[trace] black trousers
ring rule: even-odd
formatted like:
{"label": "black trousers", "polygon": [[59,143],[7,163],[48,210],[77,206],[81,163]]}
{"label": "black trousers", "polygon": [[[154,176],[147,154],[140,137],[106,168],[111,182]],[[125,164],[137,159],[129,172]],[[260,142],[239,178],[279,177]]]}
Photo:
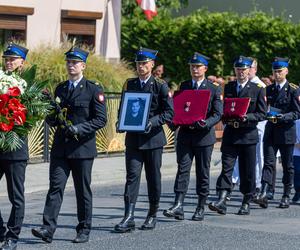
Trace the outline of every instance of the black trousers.
{"label": "black trousers", "polygon": [[125,202],[136,203],[139,191],[140,181],[143,164],[144,164],[147,183],[148,195],[150,205],[151,204],[158,204],[160,200],[161,190],[161,174],[160,170],[162,162],[162,153],[163,149],[161,148],[145,150],[141,150],[127,147],[125,152],[126,164],[126,182],[125,187],[124,198]]}
{"label": "black trousers", "polygon": [[255,179],[255,175],[256,153],[256,144],[234,144],[230,145],[222,145],[221,149],[222,153],[222,170],[220,175],[218,178],[216,188],[218,190],[224,190],[231,191],[232,185],[232,175],[236,159],[239,157],[239,162],[240,184],[240,192],[244,195],[248,196],[252,196],[255,192],[255,186],[256,188]]}
{"label": "black trousers", "polygon": [[[1,209],[0,211],[0,237],[5,234],[6,228],[5,229],[3,218],[1,214]],[[4,173],[1,167],[0,168],[0,181]]]}
{"label": "black trousers", "polygon": [[90,187],[91,181],[91,172],[94,159],[93,158],[87,159],[68,159],[51,157],[50,164],[50,172],[49,177],[50,181],[50,185],[46,199],[43,215],[43,227],[53,234],[55,232],[57,225],[57,220],[63,199],[64,190],[71,170],[75,189],[77,205],[77,212],[78,224],[76,228],[76,232],[82,232],[86,234],[89,234],[92,222],[92,192]]}
{"label": "black trousers", "polygon": [[[12,207],[9,219],[7,223],[7,228],[8,230],[6,234],[6,239],[18,239],[20,234],[23,221],[24,217],[25,203],[24,191],[25,173],[27,162],[26,160],[0,160],[0,180],[4,174],[7,182],[7,187],[9,200],[12,205]],[[5,227],[3,225],[3,220],[0,212],[0,230],[5,231]]]}
{"label": "black trousers", "polygon": [[4,236],[6,231],[6,227],[5,229],[3,218],[2,219],[1,210],[0,213],[0,237]]}
{"label": "black trousers", "polygon": [[294,171],[293,160],[293,152],[294,144],[283,144],[273,145],[268,143],[264,143],[264,165],[262,175],[262,182],[270,184],[268,185],[273,185],[274,180],[273,178],[273,174],[275,170],[276,172],[276,155],[278,150],[280,151],[283,170],[283,173],[282,182],[286,187],[291,188],[293,184]]}
{"label": "black trousers", "polygon": [[207,197],[209,193],[209,176],[211,157],[214,145],[198,147],[194,147],[190,145],[186,145],[178,142],[176,149],[178,168],[175,182],[174,187],[174,193],[182,193],[187,194],[190,177],[191,168],[193,159],[195,156],[196,168],[196,192],[198,196]]}

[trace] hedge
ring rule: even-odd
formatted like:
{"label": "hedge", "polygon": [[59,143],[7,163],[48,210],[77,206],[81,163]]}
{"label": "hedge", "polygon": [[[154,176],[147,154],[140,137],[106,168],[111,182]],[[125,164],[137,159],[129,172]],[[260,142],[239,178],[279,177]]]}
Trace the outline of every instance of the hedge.
{"label": "hedge", "polygon": [[177,83],[189,77],[189,70],[187,64],[188,57],[192,55],[195,51],[205,54],[211,58],[208,73],[220,76],[233,75],[233,61],[238,55],[251,56],[257,58],[259,63],[259,76],[267,76],[271,74],[271,62],[275,56],[287,57],[291,58],[291,62],[288,76],[289,80],[297,83],[300,79],[300,73],[299,69],[300,59],[300,24],[295,24],[286,21],[281,17],[275,17],[265,13],[256,11],[245,15],[239,15],[235,13],[228,12],[218,13],[211,13],[206,10],[199,10],[186,17],[170,18],[172,17],[167,15],[158,16],[150,22],[143,19],[141,15],[129,18],[123,18],[122,25],[122,57],[130,62],[134,57],[134,51],[140,46],[148,47],[159,50],[159,56],[158,63],[164,64],[167,76]]}

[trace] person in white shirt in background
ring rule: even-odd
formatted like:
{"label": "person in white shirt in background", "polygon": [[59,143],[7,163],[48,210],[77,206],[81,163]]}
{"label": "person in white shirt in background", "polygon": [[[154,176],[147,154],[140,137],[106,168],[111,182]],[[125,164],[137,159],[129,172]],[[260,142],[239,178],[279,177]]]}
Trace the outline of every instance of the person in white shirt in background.
{"label": "person in white shirt in background", "polygon": [[296,120],[296,142],[294,148],[293,156],[294,174],[294,184],[295,194],[293,198],[292,199],[293,203],[298,203],[296,202],[300,201],[300,119],[298,120]]}
{"label": "person in white shirt in background", "polygon": [[[259,141],[256,148],[256,195],[259,193],[261,186],[262,169],[264,164],[263,157],[263,137],[266,123],[266,119],[265,121],[262,121],[258,122],[257,129],[258,129]],[[257,69],[257,61],[255,58],[251,58],[254,59],[249,72],[249,80],[252,82],[265,88],[266,86],[264,82],[263,83],[257,75],[256,77]],[[232,180],[233,185],[239,185],[239,175],[238,158],[235,164],[233,173]]]}

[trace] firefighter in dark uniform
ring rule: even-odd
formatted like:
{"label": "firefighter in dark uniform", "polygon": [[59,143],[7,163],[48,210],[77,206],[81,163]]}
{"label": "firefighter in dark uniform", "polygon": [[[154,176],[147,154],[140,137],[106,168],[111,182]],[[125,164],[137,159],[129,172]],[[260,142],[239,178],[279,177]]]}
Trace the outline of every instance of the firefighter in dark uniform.
{"label": "firefighter in dark uniform", "polygon": [[47,196],[43,214],[43,224],[41,228],[32,229],[33,235],[50,244],[57,226],[57,218],[62,204],[64,189],[71,171],[73,178],[77,203],[77,212],[78,224],[76,228],[77,235],[73,242],[76,243],[83,243],[88,241],[92,223],[92,192],[90,187],[91,181],[91,174],[94,158],[97,154],[96,147],[96,140],[95,135],[97,130],[104,127],[107,121],[106,114],[106,107],[102,88],[93,82],[86,79],[83,75],[86,64],[88,53],[80,49],[75,47],[66,52],[66,67],[68,72],[69,80],[65,81],[58,85],[55,91],[55,99],[59,104],[55,108],[58,114],[63,108],[67,113],[68,125],[60,116],[54,112],[49,115],[46,120],[49,125],[57,127],[51,151],[50,166],[50,185]]}
{"label": "firefighter in dark uniform", "polygon": [[209,58],[196,52],[189,61],[192,80],[185,81],[180,84],[180,90],[189,90],[193,89],[198,90],[208,90],[211,92],[206,119],[194,122],[194,125],[185,127],[180,127],[177,137],[177,146],[176,148],[178,167],[174,188],[175,196],[175,201],[172,207],[164,211],[163,214],[168,217],[173,217],[180,220],[184,219],[183,202],[188,189],[190,174],[193,159],[195,156],[196,166],[196,190],[198,197],[198,204],[192,219],[196,221],[202,221],[204,217],[204,207],[209,191],[209,176],[211,157],[214,145],[216,141],[214,125],[220,121],[222,115],[223,109],[221,98],[222,89],[218,83],[211,82],[205,78],[205,73],[208,68],[208,62]]}
{"label": "firefighter in dark uniform", "polygon": [[[9,219],[7,223],[7,233],[3,223],[0,211],[0,242],[5,241],[0,249],[7,250],[11,250],[16,249],[24,217],[25,203],[24,193],[25,171],[29,157],[28,150],[27,138],[24,138],[22,147],[12,152],[0,152],[0,180],[5,174],[7,185],[8,196],[12,206],[12,207]],[[28,50],[25,48],[16,44],[9,44],[3,54],[5,75],[9,75],[13,72],[18,73],[22,68],[24,64]]]}
{"label": "firefighter in dark uniform", "polygon": [[162,125],[173,120],[173,104],[167,83],[160,79],[152,77],[152,71],[156,57],[157,51],[143,48],[137,51],[135,60],[138,78],[128,79],[124,86],[123,91],[130,91],[151,92],[152,96],[149,114],[149,120],[146,128],[145,133],[127,132],[125,140],[126,150],[125,154],[126,166],[126,180],[124,196],[125,208],[125,215],[121,222],[115,226],[115,231],[122,233],[135,230],[134,211],[139,189],[141,172],[144,164],[145,170],[147,183],[149,203],[150,203],[148,214],[145,221],[141,227],[142,230],[150,230],[155,228],[156,222],[156,216],[159,205],[161,190],[161,175],[160,170],[162,162],[162,158],[163,146],[166,145],[166,138]]}
{"label": "firefighter in dark uniform", "polygon": [[224,94],[224,98],[242,98],[246,97],[251,98],[249,106],[246,115],[241,119],[234,121],[227,122],[224,130],[221,148],[222,156],[222,170],[217,182],[216,188],[219,194],[219,199],[215,202],[209,204],[210,209],[221,214],[226,214],[226,200],[228,192],[231,192],[232,184],[232,177],[233,169],[237,156],[239,159],[240,186],[240,192],[244,195],[241,207],[238,212],[239,215],[248,215],[250,212],[250,208],[249,204],[255,192],[255,174],[256,152],[256,145],[258,142],[258,136],[257,123],[265,119],[266,112],[267,108],[265,98],[265,89],[260,85],[250,82],[248,78],[250,68],[252,64],[252,59],[241,56],[234,62],[234,68],[237,79],[225,85]]}
{"label": "firefighter in dark uniform", "polygon": [[268,207],[267,191],[269,186],[272,186],[274,180],[272,177],[276,167],[276,155],[278,150],[280,151],[283,170],[283,176],[282,180],[283,184],[283,195],[279,207],[282,208],[289,208],[289,203],[291,190],[293,183],[293,178],[294,170],[292,162],[293,162],[293,150],[296,139],[296,129],[295,120],[299,119],[300,111],[300,91],[297,85],[288,82],[286,78],[288,71],[289,59],[276,57],[272,63],[273,75],[276,82],[266,88],[267,102],[269,108],[268,117],[267,115],[268,121],[266,125],[264,137],[264,164],[262,178],[262,188],[258,199],[254,201],[264,208]]}

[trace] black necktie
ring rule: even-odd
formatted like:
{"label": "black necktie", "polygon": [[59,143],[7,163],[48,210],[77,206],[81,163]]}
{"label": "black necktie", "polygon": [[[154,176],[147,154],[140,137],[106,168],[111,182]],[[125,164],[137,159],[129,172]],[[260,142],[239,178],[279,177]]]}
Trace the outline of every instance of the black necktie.
{"label": "black necktie", "polygon": [[71,96],[73,94],[75,87],[73,83],[70,83],[68,92],[68,96]]}
{"label": "black necktie", "polygon": [[147,84],[145,82],[141,82],[141,88],[145,88],[143,87]]}
{"label": "black necktie", "polygon": [[279,83],[276,87],[277,93],[277,95],[280,91],[280,87]]}
{"label": "black necktie", "polygon": [[242,85],[240,83],[238,86],[238,90],[237,94],[239,95],[239,93],[240,93],[242,89]]}

